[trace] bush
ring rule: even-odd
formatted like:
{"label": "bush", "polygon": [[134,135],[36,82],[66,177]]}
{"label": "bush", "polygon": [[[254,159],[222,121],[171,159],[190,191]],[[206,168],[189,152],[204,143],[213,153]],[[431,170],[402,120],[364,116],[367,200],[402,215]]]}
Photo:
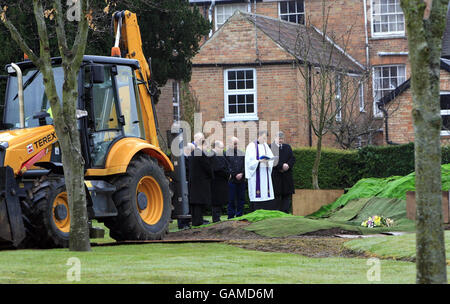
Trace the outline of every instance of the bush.
{"label": "bush", "polygon": [[[340,189],[352,186],[357,181],[353,179],[354,172],[359,172],[359,165],[357,161],[357,152],[355,151],[340,150],[334,149],[322,149],[321,160],[319,167],[319,187],[323,189]],[[316,148],[297,148],[293,150],[296,161],[293,170],[294,185],[298,189],[312,189],[312,182],[311,173],[316,154]]]}
{"label": "bush", "polygon": [[408,174],[414,171],[414,143],[408,143],[410,144],[385,146],[368,146],[358,150],[358,159],[362,164],[362,171],[360,172],[363,177],[378,177],[382,178],[396,175],[403,176]]}
{"label": "bush", "polygon": [[[393,176],[404,176],[414,171],[414,143],[408,143],[410,144],[386,146],[369,146],[356,150],[322,149],[322,154],[319,169],[319,187],[322,189],[343,189],[351,187],[360,179],[373,177],[382,178]],[[296,161],[293,170],[294,185],[298,189],[312,189],[312,179],[311,174],[312,168],[315,158],[316,148],[295,148],[293,151]],[[442,146],[442,164],[450,163],[450,146]]]}

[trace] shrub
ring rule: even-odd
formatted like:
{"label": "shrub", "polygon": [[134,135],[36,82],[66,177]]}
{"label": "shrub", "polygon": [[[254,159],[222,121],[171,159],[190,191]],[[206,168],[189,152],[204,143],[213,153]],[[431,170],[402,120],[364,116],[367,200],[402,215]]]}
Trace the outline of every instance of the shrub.
{"label": "shrub", "polygon": [[361,174],[364,177],[380,177],[382,178],[395,175],[404,176],[414,171],[414,143],[408,143],[410,144],[383,146],[368,146],[358,150],[358,160],[363,164]]}
{"label": "shrub", "polygon": [[[373,177],[382,178],[393,176],[404,176],[414,171],[414,143],[408,143],[410,144],[386,146],[369,146],[356,150],[322,149],[321,161],[319,168],[319,187],[322,189],[343,189],[351,187],[360,179]],[[316,148],[294,148],[293,151],[296,161],[293,170],[294,185],[298,189],[312,189],[312,184],[311,170],[315,159]],[[442,146],[442,164],[450,163],[450,146]]]}
{"label": "shrub", "polygon": [[[348,187],[357,182],[353,180],[353,172],[359,171],[356,151],[352,151],[332,149],[322,149],[321,160],[319,167],[319,187],[325,189],[338,189]],[[294,186],[299,189],[312,189],[312,184],[311,172],[316,153],[316,148],[297,148],[293,150],[296,161],[293,170]]]}

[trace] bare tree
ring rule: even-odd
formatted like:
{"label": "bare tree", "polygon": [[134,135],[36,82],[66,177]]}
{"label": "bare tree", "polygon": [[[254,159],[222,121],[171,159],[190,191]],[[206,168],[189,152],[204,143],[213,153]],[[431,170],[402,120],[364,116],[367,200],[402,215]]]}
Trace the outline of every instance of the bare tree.
{"label": "bare tree", "polygon": [[310,24],[309,19],[306,26],[299,26],[295,50],[298,69],[305,87],[303,98],[307,111],[307,119],[311,133],[310,141],[312,144],[312,133],[316,138],[316,155],[312,170],[312,184],[314,189],[319,189],[319,180],[318,176],[323,139],[326,134],[334,131],[338,133],[343,118],[349,116],[355,111],[359,111],[359,107],[356,103],[360,86],[367,78],[364,68],[355,63],[346,53],[346,46],[348,45],[351,32],[351,28],[339,35],[328,29],[328,22],[331,6],[322,1],[322,24],[320,30]]}
{"label": "bare tree", "polygon": [[447,283],[445,248],[442,214],[441,175],[441,151],[440,134],[442,122],[440,111],[440,62],[442,43],[442,37],[444,33],[448,0],[425,1],[421,0],[401,0],[401,6],[405,16],[409,49],[409,59],[411,67],[411,85],[413,100],[413,107],[412,114],[414,127],[415,147],[416,224],[416,282],[424,284],[429,283]]}
{"label": "bare tree", "polygon": [[[60,0],[49,1],[39,0],[32,0],[33,8],[39,37],[40,49],[37,53],[31,49],[22,35],[8,17],[7,5],[3,7],[1,13],[1,20],[10,32],[11,36],[42,74],[45,87],[45,92],[50,104],[53,116],[55,129],[61,148],[66,188],[68,195],[71,218],[69,249],[73,251],[90,251],[88,220],[84,179],[84,161],[81,151],[79,132],[77,126],[76,107],[78,95],[78,87],[77,76],[82,62],[86,44],[89,26],[89,21],[91,17],[88,0],[77,0],[65,11]],[[62,102],[57,93],[51,59],[48,26],[50,19],[55,20],[57,39],[64,75]],[[76,34],[70,47],[65,26],[65,17],[71,14],[71,8],[75,17],[79,17]]]}
{"label": "bare tree", "polygon": [[346,101],[342,103],[341,111],[339,119],[335,120],[330,127],[330,131],[334,136],[336,141],[342,149],[349,149],[359,147],[363,145],[362,142],[371,143],[374,132],[379,128],[380,122],[373,114],[372,107],[368,106],[365,100],[365,96],[364,89],[369,79],[369,73],[363,73],[365,74],[352,75],[348,75],[345,82],[341,84],[341,99]]}
{"label": "bare tree", "polygon": [[193,129],[194,123],[194,114],[200,111],[200,104],[198,98],[195,94],[190,85],[185,82],[181,82],[181,86],[180,90],[181,96],[180,100],[181,102],[181,120],[188,122],[191,127],[191,133],[189,138],[193,138],[194,128]]}

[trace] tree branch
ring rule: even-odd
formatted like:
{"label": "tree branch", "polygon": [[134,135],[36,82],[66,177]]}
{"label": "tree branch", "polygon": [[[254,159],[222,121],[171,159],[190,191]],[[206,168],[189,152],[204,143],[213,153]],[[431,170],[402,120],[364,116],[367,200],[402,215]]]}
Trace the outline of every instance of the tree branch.
{"label": "tree branch", "polygon": [[30,48],[17,29],[6,16],[6,12],[7,8],[2,8],[1,15],[1,20],[5,26],[9,31],[14,41],[18,44],[20,48],[29,58],[36,66],[40,66],[41,62],[40,58],[36,55],[32,49]]}
{"label": "tree branch", "polygon": [[[44,78],[44,83],[48,81],[48,85],[45,85],[46,94],[49,99],[53,115],[57,120],[61,113],[61,105],[57,94],[51,62],[51,54],[47,29],[42,2],[41,0],[33,0],[33,7],[39,36],[40,46],[40,58],[43,64],[39,68]],[[54,98],[50,97],[54,95]]]}
{"label": "tree branch", "polygon": [[89,28],[88,19],[90,14],[89,9],[89,0],[77,0],[81,2],[81,18],[79,22],[78,30],[72,47],[71,54],[73,55],[72,64],[80,65],[85,51],[86,46],[86,42]]}
{"label": "tree branch", "polygon": [[54,8],[56,12],[56,20],[57,22],[56,29],[58,44],[61,57],[64,58],[69,51],[69,49],[67,44],[67,40],[65,31],[63,15],[63,9],[61,4],[61,0],[55,0],[54,3]]}
{"label": "tree branch", "polygon": [[49,42],[47,28],[44,15],[44,12],[41,0],[33,0],[33,5],[34,13],[37,25],[38,32],[40,43],[40,55],[41,59],[46,66],[51,66],[51,58]]}

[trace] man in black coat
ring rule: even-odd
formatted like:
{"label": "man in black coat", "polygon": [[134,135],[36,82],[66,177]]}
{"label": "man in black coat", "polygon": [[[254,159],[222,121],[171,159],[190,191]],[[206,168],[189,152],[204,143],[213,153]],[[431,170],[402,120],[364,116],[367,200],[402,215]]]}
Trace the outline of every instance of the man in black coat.
{"label": "man in black coat", "polygon": [[203,138],[192,153],[192,156],[190,160],[189,176],[189,201],[192,218],[192,226],[199,226],[203,224],[203,213],[206,206],[210,204],[211,200],[211,183],[214,176],[212,164],[212,158],[206,150],[206,144]]}
{"label": "man in black coat", "polygon": [[290,213],[292,206],[292,194],[295,192],[292,171],[295,161],[291,146],[285,143],[284,142],[285,137],[283,132],[279,132],[275,139],[274,143],[271,144],[271,149],[274,155],[278,155],[279,157],[277,165],[273,168],[272,173],[273,186],[274,190],[277,209],[286,213]]}
{"label": "man in black coat", "polygon": [[212,181],[211,189],[212,201],[211,199],[212,219],[214,223],[220,221],[221,212],[223,207],[228,201],[229,192],[228,189],[228,182],[230,178],[230,171],[228,162],[223,153],[224,144],[220,141],[215,141],[213,145],[213,152],[214,154],[212,164],[213,164],[214,178]]}
{"label": "man in black coat", "polygon": [[245,174],[245,152],[238,149],[238,145],[239,141],[237,137],[232,137],[230,144],[226,152],[226,158],[229,164],[231,177],[228,184],[229,192],[229,199],[227,211],[228,215],[228,219],[236,217],[242,216],[245,202],[245,193],[246,189]]}

